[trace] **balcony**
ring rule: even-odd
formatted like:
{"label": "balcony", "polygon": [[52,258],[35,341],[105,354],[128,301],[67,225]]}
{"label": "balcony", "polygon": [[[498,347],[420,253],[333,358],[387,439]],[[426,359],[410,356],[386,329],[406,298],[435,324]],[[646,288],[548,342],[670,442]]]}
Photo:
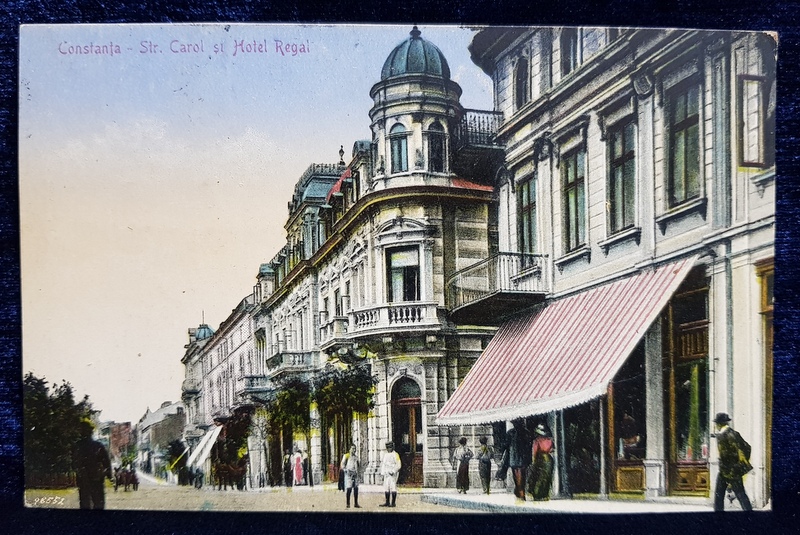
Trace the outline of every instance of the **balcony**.
{"label": "balcony", "polygon": [[287,350],[275,355],[267,361],[268,370],[264,379],[268,381],[273,378],[285,373],[292,372],[300,372],[312,370],[313,364],[313,357],[312,352]]}
{"label": "balcony", "polygon": [[399,303],[389,303],[374,307],[354,311],[350,314],[353,337],[371,334],[438,329],[444,325],[444,314],[436,302],[401,302]]}
{"label": "balcony", "polygon": [[453,137],[453,146],[455,157],[453,163],[454,171],[461,176],[470,177],[486,176],[501,163],[504,157],[503,147],[494,140],[503,120],[503,114],[498,112],[467,109],[455,129]]}
{"label": "balcony", "polygon": [[184,395],[190,395],[199,393],[200,389],[200,381],[195,378],[186,378],[182,384],[182,391]]}
{"label": "balcony", "polygon": [[549,265],[546,255],[515,253],[498,253],[490,258],[456,272],[447,282],[447,296],[451,320],[457,324],[496,325],[504,318],[518,311],[543,301],[549,290]]}

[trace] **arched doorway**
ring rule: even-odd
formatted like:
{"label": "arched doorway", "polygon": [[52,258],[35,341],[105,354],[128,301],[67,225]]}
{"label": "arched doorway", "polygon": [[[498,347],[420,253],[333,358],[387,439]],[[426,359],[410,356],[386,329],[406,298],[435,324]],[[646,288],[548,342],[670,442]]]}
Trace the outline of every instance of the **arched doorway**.
{"label": "arched doorway", "polygon": [[396,450],[400,456],[402,465],[397,483],[411,485],[422,485],[423,448],[421,402],[420,386],[412,379],[405,377],[397,381],[392,388],[391,396],[392,418],[392,437]]}

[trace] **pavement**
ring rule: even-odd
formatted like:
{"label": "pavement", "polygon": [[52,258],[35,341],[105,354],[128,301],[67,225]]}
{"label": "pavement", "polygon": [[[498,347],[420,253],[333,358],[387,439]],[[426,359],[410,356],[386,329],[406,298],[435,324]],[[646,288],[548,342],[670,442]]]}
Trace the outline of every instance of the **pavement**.
{"label": "pavement", "polygon": [[[558,514],[639,514],[662,513],[713,513],[713,506],[710,498],[694,497],[666,497],[646,500],[639,496],[603,498],[593,496],[576,498],[558,498],[545,501],[522,501],[517,499],[509,489],[493,489],[489,495],[483,494],[480,489],[471,489],[465,495],[453,489],[411,487],[398,487],[398,504],[403,501],[403,496],[413,497],[423,503],[448,507],[475,513]],[[320,485],[292,487],[291,492],[300,494],[337,493],[337,483],[325,483]],[[376,496],[372,500],[382,501],[384,491],[382,485],[360,484],[358,494]],[[286,493],[286,487],[249,488],[248,493]],[[161,485],[172,485],[147,474],[139,474],[140,478],[145,479],[154,484]],[[737,501],[732,504],[726,503],[726,510],[739,510]]]}

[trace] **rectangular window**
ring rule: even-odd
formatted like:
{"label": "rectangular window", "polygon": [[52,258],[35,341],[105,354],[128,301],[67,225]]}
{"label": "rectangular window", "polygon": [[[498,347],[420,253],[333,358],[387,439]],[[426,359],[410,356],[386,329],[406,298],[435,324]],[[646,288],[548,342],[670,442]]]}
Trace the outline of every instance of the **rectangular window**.
{"label": "rectangular window", "polygon": [[342,307],[342,303],[340,291],[339,289],[334,289],[334,296],[335,316],[342,316],[343,312]]}
{"label": "rectangular window", "polygon": [[560,42],[561,50],[561,58],[562,76],[566,76],[575,70],[580,65],[580,48],[579,29],[575,28],[566,28],[562,30]]}
{"label": "rectangular window", "polygon": [[699,126],[700,86],[695,82],[671,94],[668,101],[669,127],[669,181],[668,186],[670,208],[700,196],[700,183],[700,135]]}
{"label": "rectangular window", "polygon": [[407,139],[405,134],[393,136],[390,141],[391,147],[391,166],[392,173],[396,173],[408,171],[407,144]]}
{"label": "rectangular window", "polygon": [[418,301],[420,297],[419,251],[417,247],[407,247],[387,251],[387,276],[388,302]]}
{"label": "rectangular window", "polygon": [[747,167],[766,167],[766,161],[765,151],[766,121],[765,78],[759,76],[739,75],[738,105],[738,121],[739,155],[740,165]]}
{"label": "rectangular window", "polygon": [[635,180],[636,176],[635,143],[636,131],[634,121],[628,121],[609,130],[608,139],[610,160],[609,165],[609,177],[608,204],[609,208],[610,230],[612,234],[631,227],[635,225]]}
{"label": "rectangular window", "polygon": [[533,176],[521,182],[518,187],[517,192],[519,212],[518,219],[519,251],[523,253],[535,253],[537,248],[536,228],[537,223],[536,200],[536,178]]}
{"label": "rectangular window", "polygon": [[564,186],[564,240],[566,252],[572,251],[584,245],[586,240],[585,209],[585,163],[586,153],[584,149],[580,149],[564,156],[561,163],[562,179]]}
{"label": "rectangular window", "polygon": [[428,134],[429,146],[429,170],[432,172],[444,172],[445,139],[443,134],[436,132],[432,132]]}

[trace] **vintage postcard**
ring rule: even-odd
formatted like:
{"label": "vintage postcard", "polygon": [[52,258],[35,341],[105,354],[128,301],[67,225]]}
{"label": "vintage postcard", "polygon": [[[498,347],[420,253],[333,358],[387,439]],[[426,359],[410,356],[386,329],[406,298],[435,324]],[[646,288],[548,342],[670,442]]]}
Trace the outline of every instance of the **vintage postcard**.
{"label": "vintage postcard", "polygon": [[637,513],[772,510],[773,292],[775,245],[775,119],[777,34],[762,32],[608,27],[216,24],[25,25],[19,31],[19,172],[22,276],[25,506],[64,509],[438,513]]}

